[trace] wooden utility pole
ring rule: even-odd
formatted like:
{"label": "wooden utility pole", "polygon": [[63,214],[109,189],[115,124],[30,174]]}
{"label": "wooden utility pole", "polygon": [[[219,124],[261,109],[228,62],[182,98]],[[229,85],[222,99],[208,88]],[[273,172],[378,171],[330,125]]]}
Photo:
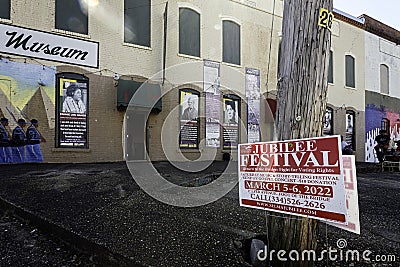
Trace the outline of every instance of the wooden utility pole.
{"label": "wooden utility pole", "polygon": [[[328,65],[331,41],[331,34],[330,30],[332,23],[333,0],[285,0],[284,7],[282,38],[279,66],[278,93],[277,99],[278,103],[276,121],[278,140],[283,140],[322,136],[323,120],[326,108]],[[271,249],[284,249],[288,252],[294,249],[300,252],[307,249],[316,249],[317,231],[318,221],[305,218],[300,220],[290,219],[273,218],[270,222],[269,232]],[[312,266],[312,262],[295,262],[291,266]],[[289,266],[288,262],[276,262],[272,266]],[[321,11],[322,7],[326,11]]]}

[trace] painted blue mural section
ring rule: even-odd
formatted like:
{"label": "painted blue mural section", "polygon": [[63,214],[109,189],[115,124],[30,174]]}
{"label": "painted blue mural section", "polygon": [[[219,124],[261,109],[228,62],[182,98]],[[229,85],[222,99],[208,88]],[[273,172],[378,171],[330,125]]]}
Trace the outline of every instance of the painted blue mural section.
{"label": "painted blue mural section", "polygon": [[[400,113],[390,108],[383,106],[385,105],[375,103],[375,104],[366,104],[365,117],[366,138],[365,141],[365,162],[377,162],[377,160],[374,149],[375,143],[375,138],[379,133],[381,125],[382,119],[387,119],[389,123],[389,134],[392,140],[400,140]],[[396,99],[392,99],[391,104],[400,100]]]}
{"label": "painted blue mural section", "polygon": [[386,118],[386,113],[383,106],[378,107],[373,104],[371,104],[366,106],[365,115],[365,128],[367,133],[370,131],[380,127],[382,118]]}

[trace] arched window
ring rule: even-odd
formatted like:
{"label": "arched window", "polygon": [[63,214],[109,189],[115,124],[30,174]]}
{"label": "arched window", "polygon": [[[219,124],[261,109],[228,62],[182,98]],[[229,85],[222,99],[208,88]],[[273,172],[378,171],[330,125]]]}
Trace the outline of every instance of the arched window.
{"label": "arched window", "polygon": [[193,56],[200,57],[200,14],[193,10],[188,8],[180,8],[179,11],[179,53],[181,54]]}
{"label": "arched window", "polygon": [[74,0],[55,0],[55,28],[58,29],[73,32],[84,34],[88,34],[88,5],[86,1]]}
{"label": "arched window", "polygon": [[389,94],[389,68],[387,65],[383,64],[381,64],[380,67],[380,89],[381,93],[385,94]]}
{"label": "arched window", "polygon": [[194,149],[198,149],[199,139],[199,108],[200,94],[198,91],[191,89],[185,89],[187,88],[179,90],[179,100],[180,110],[179,117],[180,121],[179,124],[180,128],[179,143],[180,148]]}
{"label": "arched window", "polygon": [[346,84],[344,84],[348,87],[355,88],[355,58],[350,55],[346,55],[345,58],[345,80]]}
{"label": "arched window", "polygon": [[56,74],[56,87],[61,89],[56,91],[56,147],[61,148],[88,149],[89,147],[88,133],[89,125],[89,79],[84,75],[76,73],[65,72]]}
{"label": "arched window", "polygon": [[124,0],[124,42],[143,46],[147,47],[151,46],[151,0]]}
{"label": "arched window", "polygon": [[240,55],[241,55],[240,30],[240,25],[232,21],[226,20],[224,21],[223,22],[223,62],[239,65],[241,64]]}
{"label": "arched window", "polygon": [[240,109],[241,111],[240,102],[240,98],[236,95],[231,94],[227,94],[223,96],[223,125],[222,123],[223,129],[223,145],[222,147],[224,150],[237,149],[238,144],[239,140],[239,121],[241,116]]}
{"label": "arched window", "polygon": [[333,109],[327,106],[324,119],[323,130],[323,134],[326,135],[333,135]]}
{"label": "arched window", "polygon": [[356,138],[355,131],[356,127],[355,126],[355,112],[350,110],[347,110],[346,113],[346,142],[351,146],[354,151],[356,150],[356,143],[355,136]]}

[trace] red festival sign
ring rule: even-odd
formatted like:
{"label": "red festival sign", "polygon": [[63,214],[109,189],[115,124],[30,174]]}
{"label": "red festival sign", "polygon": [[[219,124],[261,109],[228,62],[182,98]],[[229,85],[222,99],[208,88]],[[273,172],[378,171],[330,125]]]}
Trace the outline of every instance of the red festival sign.
{"label": "red festival sign", "polygon": [[239,165],[239,196],[241,206],[262,209],[325,220],[341,222],[346,222],[346,204],[343,171],[343,167],[339,136],[325,137],[248,144],[240,144],[238,157]]}

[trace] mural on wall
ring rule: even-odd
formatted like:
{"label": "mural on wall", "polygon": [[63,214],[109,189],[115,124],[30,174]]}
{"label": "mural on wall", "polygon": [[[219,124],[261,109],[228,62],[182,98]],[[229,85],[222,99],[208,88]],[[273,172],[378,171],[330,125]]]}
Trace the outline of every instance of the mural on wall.
{"label": "mural on wall", "polygon": [[378,162],[374,154],[375,138],[379,133],[380,128],[381,130],[382,119],[388,119],[389,125],[389,135],[392,140],[400,140],[400,113],[389,109],[389,108],[382,105],[378,106],[374,104],[366,104],[365,117],[366,136],[365,149],[365,162]]}
{"label": "mural on wall", "polygon": [[[55,118],[55,78],[56,68],[54,67],[40,65],[21,62],[16,62],[2,58],[0,61],[0,111],[2,115],[8,118],[11,123],[14,123],[13,115],[16,119],[24,117],[21,111],[25,111],[30,105],[30,101],[37,101],[37,97],[33,100],[35,95],[39,94],[45,108],[49,128],[54,128]],[[31,104],[32,107],[28,108],[32,113],[38,105],[37,102]],[[35,114],[31,114],[31,116],[35,116]]]}

